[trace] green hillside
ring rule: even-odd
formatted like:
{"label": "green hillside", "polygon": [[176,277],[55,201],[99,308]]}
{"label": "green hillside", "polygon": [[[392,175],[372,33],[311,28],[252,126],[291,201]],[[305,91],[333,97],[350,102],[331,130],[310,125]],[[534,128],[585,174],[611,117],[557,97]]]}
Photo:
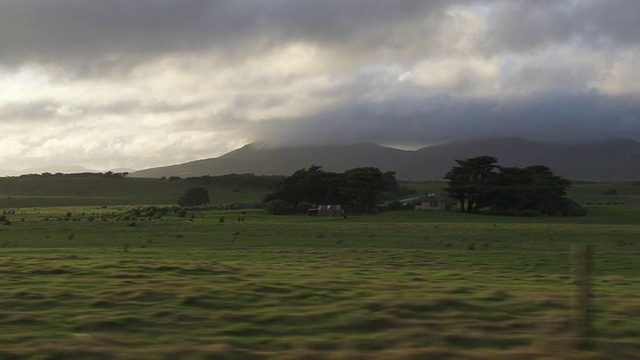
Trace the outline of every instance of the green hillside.
{"label": "green hillside", "polygon": [[[102,177],[94,174],[75,174],[62,176],[28,176],[0,178],[0,208],[48,207],[59,206],[135,205],[150,204],[176,204],[178,199],[187,189],[197,186],[202,186],[208,189],[211,202],[215,204],[245,203],[260,203],[266,194],[273,191],[275,184],[280,178],[276,176],[256,176],[248,174],[182,179],[173,178],[166,179]],[[640,204],[640,183],[580,183],[569,188],[568,193],[570,198],[584,205],[609,205]],[[419,195],[427,193],[439,193],[447,185],[443,181],[423,181],[421,182],[401,182],[401,185],[413,190]]]}
{"label": "green hillside", "polygon": [[[86,177],[12,177],[0,178],[0,208],[68,206],[143,204],[175,204],[179,196],[186,190],[197,185],[192,182],[184,180],[173,180],[130,178],[101,178],[88,176]],[[244,185],[240,183],[232,184],[196,184],[208,189],[211,202],[216,204],[233,203],[258,203],[272,189],[264,187],[253,187]]]}

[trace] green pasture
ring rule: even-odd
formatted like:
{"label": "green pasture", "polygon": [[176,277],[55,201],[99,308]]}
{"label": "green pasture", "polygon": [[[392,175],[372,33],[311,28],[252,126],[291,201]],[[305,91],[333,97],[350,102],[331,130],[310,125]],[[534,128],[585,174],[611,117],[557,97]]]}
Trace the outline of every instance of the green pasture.
{"label": "green pasture", "polygon": [[[188,189],[197,185],[180,179],[176,181],[158,179],[128,178],[121,179],[92,177],[0,177],[0,208],[22,208],[45,207],[80,206],[165,204],[176,204],[179,197]],[[582,204],[605,205],[619,204],[636,205],[640,204],[640,185],[636,183],[579,183],[568,189],[568,196]],[[216,185],[206,185],[212,203],[219,204],[242,203],[259,203],[272,189],[256,188],[240,184],[236,185],[228,184],[226,186]],[[402,186],[415,190],[417,196],[429,193],[441,193],[447,183],[439,181],[425,181],[423,182],[401,182]]]}
{"label": "green pasture", "polygon": [[[123,179],[84,177],[0,177],[0,208],[58,207],[63,206],[117,205],[166,204],[176,204],[179,197],[188,189],[197,186],[184,180],[173,181],[157,179],[125,178]],[[271,189],[259,189],[241,186],[205,186],[209,192],[211,202],[216,204],[235,203],[259,203]]]}
{"label": "green pasture", "polygon": [[[640,352],[640,266],[640,207],[628,205],[590,205],[587,218],[523,218],[412,211],[392,212],[370,215],[349,215],[348,219],[266,215],[261,211],[190,211],[182,218],[172,211],[161,218],[123,218],[133,206],[58,207],[15,208],[6,216],[12,225],[0,225],[0,359],[561,359],[632,359]],[[573,244],[594,244],[592,348],[577,351],[574,327],[574,297],[576,289],[570,251]]]}

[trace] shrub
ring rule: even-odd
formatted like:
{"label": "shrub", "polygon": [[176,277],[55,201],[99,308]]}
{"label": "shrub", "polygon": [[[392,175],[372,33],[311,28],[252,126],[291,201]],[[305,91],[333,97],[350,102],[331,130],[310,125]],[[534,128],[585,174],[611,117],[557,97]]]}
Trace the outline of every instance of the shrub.
{"label": "shrub", "polygon": [[402,203],[398,200],[396,200],[389,202],[387,205],[387,210],[404,210],[405,208]]}
{"label": "shrub", "polygon": [[610,188],[608,189],[603,193],[606,195],[618,195],[618,190],[614,188]]}
{"label": "shrub", "polygon": [[576,202],[570,199],[566,198],[562,198],[558,207],[558,210],[561,216],[586,216],[588,211]]}
{"label": "shrub", "polygon": [[290,214],[292,211],[291,207],[283,200],[279,199],[275,199],[265,203],[265,209],[269,215],[279,215]]}
{"label": "shrub", "polygon": [[208,191],[206,188],[200,187],[196,187],[186,190],[185,192],[178,200],[178,205],[183,206],[196,206],[209,204],[210,201]]}

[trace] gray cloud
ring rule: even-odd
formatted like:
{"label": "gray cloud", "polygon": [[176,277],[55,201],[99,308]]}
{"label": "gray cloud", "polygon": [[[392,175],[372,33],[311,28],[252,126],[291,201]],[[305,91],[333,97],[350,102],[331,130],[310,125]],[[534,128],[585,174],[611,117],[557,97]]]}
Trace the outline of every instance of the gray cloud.
{"label": "gray cloud", "polygon": [[498,1],[493,7],[487,21],[490,29],[487,39],[488,46],[495,47],[498,52],[505,51],[531,51],[538,47],[553,43],[564,42],[569,40],[581,31],[579,21],[574,18],[573,6],[574,0],[547,0],[537,1],[534,7],[530,1],[514,0],[512,1]]}
{"label": "gray cloud", "polygon": [[590,46],[615,48],[620,46],[640,44],[640,39],[636,34],[640,33],[640,25],[638,19],[640,12],[640,2],[633,0],[613,0],[609,1],[585,0],[581,1],[569,0],[539,0],[533,5],[529,0],[496,0],[484,2],[491,5],[492,10],[487,20],[490,30],[484,45],[494,49],[494,51],[514,51],[521,52],[534,51],[536,48],[553,44],[589,44]]}
{"label": "gray cloud", "polygon": [[640,31],[640,23],[638,19],[640,12],[640,2],[633,0],[619,0],[597,1],[578,1],[575,16],[580,19],[584,36],[588,41],[597,42],[609,42],[614,46],[618,46],[627,44],[640,45],[640,39],[637,35]]}
{"label": "gray cloud", "polygon": [[[244,125],[251,127],[242,131],[252,133],[255,139],[261,139],[274,144],[301,144],[371,142],[393,144],[409,143],[426,145],[446,141],[490,137],[519,136],[531,139],[558,142],[574,142],[614,138],[631,138],[640,139],[640,106],[635,98],[607,96],[594,91],[583,93],[552,91],[529,96],[504,100],[469,98],[464,99],[443,95],[424,98],[405,99],[382,104],[352,103],[341,108],[295,121],[287,120]],[[403,103],[404,111],[397,111],[398,103]]]}
{"label": "gray cloud", "polygon": [[29,122],[36,123],[49,120],[54,117],[56,108],[54,99],[50,99],[48,100],[34,100],[21,103],[15,103],[4,105],[0,108],[0,119],[3,123],[14,122]]}
{"label": "gray cloud", "polygon": [[497,52],[508,51],[524,52],[553,43],[564,43],[576,40],[587,42],[607,41],[616,44],[638,44],[640,4],[634,0],[590,1],[558,0],[539,0],[533,5],[529,0],[443,1],[400,0],[391,2],[382,0],[322,1],[278,0],[267,1],[197,0],[111,1],[29,0],[8,0],[3,2],[0,14],[0,64],[7,66],[35,62],[57,66],[71,66],[80,74],[89,74],[107,69],[122,67],[127,68],[153,57],[212,51],[228,59],[262,53],[273,47],[287,42],[304,41],[346,53],[352,57],[367,55],[402,57],[421,56],[442,50],[442,26],[448,26],[448,11],[457,6],[485,6],[490,10],[487,18],[488,32],[478,45],[492,48]]}
{"label": "gray cloud", "polygon": [[155,56],[170,56],[177,53],[222,52],[226,59],[264,52],[273,46],[292,41],[309,41],[327,46],[347,46],[369,51],[375,46],[389,46],[404,47],[399,36],[429,36],[426,32],[434,29],[444,7],[445,1],[403,0],[397,2],[357,0],[347,2],[336,0],[318,2],[285,0],[268,1],[196,0],[113,1],[25,0],[9,0],[4,2],[0,14],[0,63],[14,66],[26,62],[36,62],[54,66],[70,66],[81,75],[118,67],[127,67]]}
{"label": "gray cloud", "polygon": [[0,3],[0,102],[0,168],[68,159],[91,168],[114,166],[146,167],[217,155],[250,141],[270,141],[276,143],[343,142],[377,142],[389,144],[423,144],[474,137],[517,136],[558,141],[616,137],[640,138],[638,108],[640,73],[640,2],[635,0],[432,0],[329,0],[323,1],[301,0],[5,0]]}

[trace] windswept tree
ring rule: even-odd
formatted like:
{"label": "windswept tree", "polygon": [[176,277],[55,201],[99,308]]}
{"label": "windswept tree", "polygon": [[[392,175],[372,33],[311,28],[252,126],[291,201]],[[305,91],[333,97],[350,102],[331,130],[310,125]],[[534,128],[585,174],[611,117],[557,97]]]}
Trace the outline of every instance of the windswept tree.
{"label": "windswept tree", "polygon": [[365,167],[361,168],[356,168],[346,171],[342,174],[343,180],[343,185],[340,189],[340,193],[346,198],[350,200],[357,212],[365,212],[375,208],[378,194],[382,191],[386,190],[385,178],[383,173],[379,169],[371,167]]}
{"label": "windswept tree", "polygon": [[338,188],[340,183],[338,174],[323,171],[321,166],[314,165],[307,169],[300,169],[290,176],[286,177],[276,185],[276,191],[266,196],[264,200],[266,202],[276,199],[280,199],[289,204],[292,208],[296,208],[299,202],[306,202],[316,204],[323,204],[329,202],[334,202],[338,195]]}
{"label": "windswept tree", "polygon": [[454,160],[458,165],[452,168],[444,177],[448,182],[448,186],[444,189],[448,196],[459,201],[461,212],[474,212],[474,207],[478,202],[482,202],[484,196],[486,196],[488,188],[494,179],[497,159],[488,155],[462,160]]}
{"label": "windswept tree", "polygon": [[521,182],[513,182],[509,185],[513,188],[516,193],[521,193],[520,197],[524,199],[524,203],[520,203],[520,210],[533,210],[545,215],[553,215],[558,212],[561,212],[566,202],[566,189],[571,185],[571,181],[560,176],[555,175],[548,167],[541,165],[527,167],[521,170],[524,174],[521,178]]}
{"label": "windswept tree", "polygon": [[340,204],[350,207],[359,212],[365,212],[374,209],[382,191],[397,191],[399,187],[393,172],[382,173],[379,169],[371,167],[356,168],[348,170],[343,173],[325,172],[318,166],[312,166],[307,169],[300,169],[290,176],[286,177],[276,185],[276,191],[266,196],[264,200],[265,203],[278,199],[288,204],[291,209],[299,208],[300,203],[319,205],[324,204]]}
{"label": "windswept tree", "polygon": [[457,199],[461,205],[461,211],[472,212],[476,209],[481,208],[488,213],[504,215],[545,215],[584,216],[587,212],[576,203],[566,197],[566,189],[572,184],[569,180],[554,174],[547,166],[537,165],[523,168],[513,167],[503,167],[496,165],[497,159],[490,157],[484,156],[465,160],[455,160],[460,165],[453,168],[446,176],[449,181],[446,190],[450,197]]}

